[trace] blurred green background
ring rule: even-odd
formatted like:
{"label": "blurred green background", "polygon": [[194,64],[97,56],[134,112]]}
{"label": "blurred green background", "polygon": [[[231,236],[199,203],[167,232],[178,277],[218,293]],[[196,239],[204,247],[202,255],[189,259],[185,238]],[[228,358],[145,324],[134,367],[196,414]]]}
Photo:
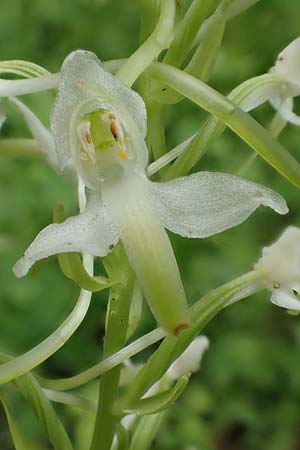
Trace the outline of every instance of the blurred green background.
{"label": "blurred green background", "polygon": [[[292,317],[269,302],[266,292],[226,309],[204,330],[210,341],[210,348],[204,357],[201,371],[192,377],[192,382],[173,410],[168,413],[153,448],[157,450],[181,450],[191,448],[199,450],[300,450],[300,317]],[[26,351],[51,333],[66,316],[77,298],[78,288],[60,273],[56,259],[52,258],[37,265],[26,278],[17,281],[10,268],[38,232],[52,220],[52,210],[58,202],[63,202],[69,215],[77,211],[74,183],[58,175],[41,159],[28,157],[14,158],[0,153],[0,268],[0,351],[16,354]],[[57,71],[66,55],[74,49],[83,48],[93,51],[103,60],[128,56],[137,47],[139,38],[139,12],[134,2],[117,0],[2,0],[0,20],[1,59],[23,59],[35,62],[52,71]],[[190,240],[171,236],[190,303],[211,289],[249,270],[260,255],[261,248],[269,243],[289,224],[300,225],[300,193],[258,157],[243,176],[271,187],[283,194],[289,203],[290,213],[284,218],[262,207],[242,226],[205,240]],[[300,0],[262,0],[257,5],[229,22],[211,84],[225,94],[245,79],[266,72],[280,50],[299,34]],[[106,295],[95,295],[86,319],[68,343],[44,364],[40,372],[49,377],[68,376],[88,367],[101,357],[100,346],[103,336]],[[208,152],[197,168],[237,173],[251,153],[250,149],[228,130]],[[184,101],[168,112],[167,139],[170,148],[198,129],[206,115],[189,102]],[[20,424],[39,450],[49,449],[41,429],[29,408],[16,396],[15,403]],[[68,429],[80,441],[89,418],[82,422],[78,411],[57,407]],[[4,137],[30,137],[20,117],[11,107],[3,132]],[[53,96],[36,94],[24,99],[47,123]],[[279,139],[300,161],[300,130],[289,125]],[[0,415],[0,449],[7,450],[12,448],[3,411]],[[255,112],[254,116],[267,125],[272,116],[272,109],[266,104]],[[150,314],[146,312],[139,333],[150,330],[155,324]],[[90,388],[90,395],[97,395],[95,386]]]}

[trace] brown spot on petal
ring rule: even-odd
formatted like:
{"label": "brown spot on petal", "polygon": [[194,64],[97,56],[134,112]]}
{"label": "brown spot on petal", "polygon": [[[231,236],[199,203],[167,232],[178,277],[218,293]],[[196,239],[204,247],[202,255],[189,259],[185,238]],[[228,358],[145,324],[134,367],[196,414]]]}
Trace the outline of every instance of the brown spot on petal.
{"label": "brown spot on petal", "polygon": [[280,283],[276,282],[274,282],[272,286],[274,289],[279,289],[280,287]]}
{"label": "brown spot on petal", "polygon": [[111,122],[110,125],[110,130],[113,136],[116,141],[118,140],[118,135],[117,128],[115,122]]}
{"label": "brown spot on petal", "polygon": [[86,132],[85,135],[86,140],[88,144],[92,144],[92,140],[91,136],[89,132]]}
{"label": "brown spot on petal", "polygon": [[108,248],[109,248],[110,251],[112,251],[114,247],[114,244],[110,244]]}
{"label": "brown spot on petal", "polygon": [[173,335],[177,337],[182,330],[188,328],[189,324],[187,323],[183,323],[177,326],[173,329]]}

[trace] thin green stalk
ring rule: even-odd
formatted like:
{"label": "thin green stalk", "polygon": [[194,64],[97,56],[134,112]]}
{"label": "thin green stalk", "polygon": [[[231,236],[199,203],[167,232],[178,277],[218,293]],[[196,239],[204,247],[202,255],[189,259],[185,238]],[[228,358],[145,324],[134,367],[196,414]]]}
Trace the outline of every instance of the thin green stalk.
{"label": "thin green stalk", "polygon": [[252,271],[218,288],[206,295],[199,301],[195,303],[191,309],[191,323],[189,327],[181,332],[178,338],[171,336],[167,336],[156,352],[151,357],[132,381],[131,385],[118,406],[121,408],[133,403],[142,397],[154,383],[160,379],[174,360],[182,353],[210,320],[233,298],[240,292],[253,285],[257,285],[258,289],[262,289],[261,283],[264,278],[264,274],[256,271]]}
{"label": "thin green stalk", "polygon": [[[15,358],[10,360],[4,364],[0,365],[0,384],[10,381],[28,372],[40,364],[61,348],[68,339],[72,336],[83,320],[88,310],[90,304],[92,293],[82,289],[76,304],[71,313],[59,327],[49,336],[39,344],[27,352]],[[79,208],[81,212],[85,209],[86,204],[85,187],[79,177],[78,182],[78,198]],[[89,275],[93,277],[93,256],[85,254],[83,257],[83,266]]]}
{"label": "thin green stalk", "polygon": [[[122,348],[126,341],[129,314],[134,285],[134,276],[132,271],[124,254],[121,269],[123,278],[122,283],[111,288],[103,352],[103,357],[108,357]],[[121,366],[117,366],[108,372],[101,378],[99,392],[99,399],[93,436],[91,450],[110,450],[118,422],[120,418],[113,414],[112,408],[118,396]],[[115,273],[109,273],[111,277]]]}
{"label": "thin green stalk", "polygon": [[[276,113],[268,127],[268,130],[270,133],[274,138],[278,138],[280,134],[286,126],[287,122],[279,113]],[[249,168],[256,159],[257,155],[254,151],[254,153],[248,157],[246,161],[240,168],[237,172],[236,174],[240,176],[241,175]]]}
{"label": "thin green stalk", "polygon": [[164,58],[165,63],[178,67],[181,65],[192,45],[199,29],[204,20],[211,14],[218,0],[193,0],[193,1],[177,30],[174,38]]}
{"label": "thin green stalk", "polygon": [[300,186],[300,165],[286,150],[282,145],[278,142],[254,119],[221,94],[196,78],[178,69],[162,63],[152,63],[148,70],[148,73],[163,84],[168,85],[222,121],[247,143],[271,165],[280,173],[296,186]]}
{"label": "thin green stalk", "polygon": [[[152,153],[155,161],[162,156],[167,152],[165,137],[165,106],[154,101],[147,104],[148,126],[146,142],[148,148]],[[161,173],[162,175],[164,170],[163,169]]]}
{"label": "thin green stalk", "polygon": [[41,378],[40,381],[44,387],[61,391],[74,389],[89,382],[115,367],[123,363],[126,359],[130,358],[140,352],[162,339],[166,336],[166,332],[162,329],[158,328],[141,337],[120,350],[109,357],[104,359],[90,368],[72,377],[59,379],[49,379]]}
{"label": "thin green stalk", "polygon": [[206,82],[210,79],[217,57],[217,56],[223,37],[228,16],[228,9],[235,0],[222,0],[215,12],[208,19],[205,24],[205,29],[201,37],[201,41],[191,60],[185,69],[186,72],[195,76],[199,79]]}
{"label": "thin green stalk", "polygon": [[13,158],[18,157],[28,157],[32,158],[34,156],[42,157],[43,155],[35,140],[33,139],[12,138],[8,139],[0,139],[0,156],[11,157]]}
{"label": "thin green stalk", "polygon": [[140,75],[147,67],[161,52],[163,50],[168,47],[172,35],[174,23],[176,6],[175,8],[175,0],[163,0],[162,3],[161,13],[156,27],[152,34],[145,41],[126,61],[117,72],[116,75],[119,79],[129,86],[131,86]]}
{"label": "thin green stalk", "polygon": [[8,382],[28,372],[40,364],[47,359],[63,346],[66,341],[71,337],[83,320],[88,310],[92,293],[82,290],[75,306],[71,313],[63,323],[49,336],[39,344],[27,352],[1,365],[0,366],[0,384]]}

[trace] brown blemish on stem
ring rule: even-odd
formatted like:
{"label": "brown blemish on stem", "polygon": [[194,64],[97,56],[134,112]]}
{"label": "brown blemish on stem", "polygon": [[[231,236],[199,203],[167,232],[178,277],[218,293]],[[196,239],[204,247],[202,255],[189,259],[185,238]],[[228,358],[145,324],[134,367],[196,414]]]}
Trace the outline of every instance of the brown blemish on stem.
{"label": "brown blemish on stem", "polygon": [[173,335],[177,337],[182,330],[188,328],[189,324],[187,323],[183,323],[177,326],[173,329]]}

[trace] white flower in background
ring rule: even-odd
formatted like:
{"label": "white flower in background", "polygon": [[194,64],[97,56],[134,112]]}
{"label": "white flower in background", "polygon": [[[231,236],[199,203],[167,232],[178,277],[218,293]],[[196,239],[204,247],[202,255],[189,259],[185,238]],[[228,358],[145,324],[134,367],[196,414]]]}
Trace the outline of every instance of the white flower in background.
{"label": "white flower in background", "polygon": [[86,252],[96,256],[106,256],[120,239],[123,243],[131,265],[136,274],[145,296],[157,321],[175,335],[188,324],[187,303],[175,257],[165,228],[186,237],[201,238],[213,235],[243,222],[260,205],[268,206],[283,215],[288,211],[285,200],[272,190],[234,176],[218,173],[202,172],[164,183],[155,183],[146,178],[145,170],[147,165],[148,153],[144,140],[146,133],[146,113],[144,103],[137,93],[127,87],[105,70],[95,55],[84,51],[75,51],[67,57],[61,69],[59,90],[53,109],[51,119],[52,136],[47,129],[43,134],[43,125],[30,116],[27,108],[21,108],[33,135],[51,155],[54,147],[57,161],[61,170],[71,163],[87,187],[87,207],[83,213],[68,219],[63,224],[52,224],[41,231],[14,267],[15,274],[19,277],[24,276],[35,262],[51,255],[67,252]]}
{"label": "white flower in background", "polygon": [[[204,353],[209,348],[209,340],[206,336],[202,335],[195,338],[182,354],[173,362],[161,380],[157,381],[145,394],[142,398],[145,398],[155,394],[161,390],[161,387],[166,390],[166,385],[168,386],[173,382],[178,380],[183,376],[188,374],[197,372],[200,368],[201,361]],[[124,368],[122,369],[121,382],[123,386],[129,385],[138,372],[143,366],[143,364],[132,363],[130,359],[124,362]]]}
{"label": "white flower in background", "polygon": [[300,229],[296,227],[288,227],[276,242],[270,246],[263,249],[262,256],[255,266],[255,270],[261,271],[265,273],[265,285],[267,289],[271,291],[271,299],[272,303],[284,308],[295,310],[300,310]]}
{"label": "white flower in background", "polygon": [[272,98],[270,102],[272,105],[280,114],[285,120],[295,125],[300,125],[300,117],[293,112],[293,97],[300,96],[300,36],[294,40],[279,54],[275,64],[270,70],[271,73],[281,78],[285,83],[284,89],[281,89],[280,93]]}
{"label": "white flower in background", "polygon": [[177,380],[184,375],[190,372],[194,373],[199,370],[203,354],[208,349],[209,345],[209,341],[206,336],[202,335],[195,338],[192,342],[187,348],[173,363],[168,370],[166,375],[173,380]]}

